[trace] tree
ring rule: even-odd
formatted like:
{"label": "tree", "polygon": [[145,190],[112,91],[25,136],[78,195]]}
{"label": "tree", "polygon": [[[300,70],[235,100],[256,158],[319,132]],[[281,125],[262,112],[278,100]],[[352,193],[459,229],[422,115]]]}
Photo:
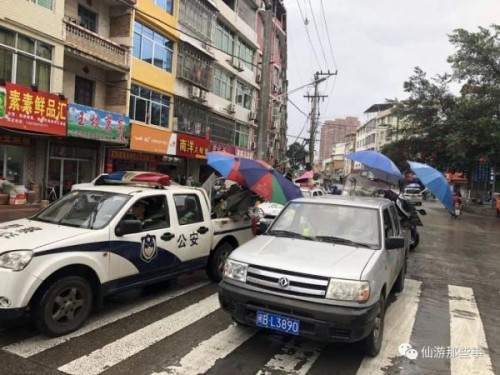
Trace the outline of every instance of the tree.
{"label": "tree", "polygon": [[306,157],[306,151],[304,150],[304,146],[297,142],[291,144],[288,149],[286,155],[289,161],[290,165],[293,170],[298,170],[304,168],[306,165],[305,159]]}

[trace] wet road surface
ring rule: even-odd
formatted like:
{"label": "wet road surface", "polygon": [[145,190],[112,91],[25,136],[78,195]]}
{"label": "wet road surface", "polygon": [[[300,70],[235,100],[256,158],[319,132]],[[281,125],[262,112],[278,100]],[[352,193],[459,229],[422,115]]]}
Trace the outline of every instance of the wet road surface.
{"label": "wet road surface", "polygon": [[410,254],[405,291],[394,297],[387,311],[383,350],[376,359],[362,357],[356,345],[323,344],[250,328],[237,327],[219,307],[216,294],[217,286],[209,281],[202,272],[180,277],[174,282],[114,297],[80,330],[66,337],[51,339],[38,336],[29,322],[20,321],[0,327],[0,374],[263,374],[453,374],[500,374],[500,283],[498,277],[500,266],[500,219],[465,214],[456,220],[452,219],[438,203],[424,202],[428,214],[422,218],[425,227],[419,228],[421,239],[417,250]]}

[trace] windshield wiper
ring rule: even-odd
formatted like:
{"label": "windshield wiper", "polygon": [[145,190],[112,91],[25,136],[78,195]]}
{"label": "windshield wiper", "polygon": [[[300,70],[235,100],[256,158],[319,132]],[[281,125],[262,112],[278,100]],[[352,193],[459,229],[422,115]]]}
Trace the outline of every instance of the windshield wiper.
{"label": "windshield wiper", "polygon": [[354,241],[344,238],[332,236],[316,236],[316,239],[319,241],[335,243],[343,244],[352,246],[368,248],[372,249],[377,245],[372,245],[358,242]]}
{"label": "windshield wiper", "polygon": [[313,240],[313,238],[308,236],[301,235],[301,234],[296,232],[284,230],[273,230],[268,233],[269,235],[273,235],[279,237],[283,237],[296,238],[308,240]]}

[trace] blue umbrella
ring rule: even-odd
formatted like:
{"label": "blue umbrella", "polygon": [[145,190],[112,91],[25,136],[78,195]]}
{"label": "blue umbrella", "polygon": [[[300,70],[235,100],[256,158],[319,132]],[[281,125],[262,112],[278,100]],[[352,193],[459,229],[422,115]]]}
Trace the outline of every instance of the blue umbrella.
{"label": "blue umbrella", "polygon": [[347,155],[348,159],[361,163],[366,167],[374,174],[376,178],[383,180],[395,185],[398,185],[399,180],[403,179],[404,177],[398,167],[386,156],[379,152],[373,151],[358,151]]}
{"label": "blue umbrella", "polygon": [[442,173],[428,165],[415,162],[408,161],[411,169],[418,177],[427,189],[439,200],[440,200],[443,204],[450,212],[454,211],[452,192],[447,180]]}

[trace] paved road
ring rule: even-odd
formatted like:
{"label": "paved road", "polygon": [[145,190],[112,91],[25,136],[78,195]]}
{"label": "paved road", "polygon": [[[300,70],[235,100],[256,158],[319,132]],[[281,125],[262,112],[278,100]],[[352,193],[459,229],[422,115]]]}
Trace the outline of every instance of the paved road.
{"label": "paved road", "polygon": [[[396,297],[387,310],[384,349],[376,359],[363,358],[354,345],[322,344],[249,328],[238,328],[219,307],[216,294],[217,285],[209,283],[202,272],[181,277],[167,285],[161,285],[142,291],[135,291],[115,297],[107,302],[106,308],[95,314],[83,329],[67,337],[50,339],[38,336],[28,322],[20,322],[0,329],[0,374],[202,374],[376,374],[500,374],[500,283],[497,276],[500,263],[500,220],[467,214],[456,220],[451,219],[437,203],[426,203],[428,214],[423,220],[425,225],[421,230],[421,242],[415,253],[411,253],[405,291]],[[415,349],[406,353],[419,356],[414,360],[400,354],[399,347],[405,342]]]}

